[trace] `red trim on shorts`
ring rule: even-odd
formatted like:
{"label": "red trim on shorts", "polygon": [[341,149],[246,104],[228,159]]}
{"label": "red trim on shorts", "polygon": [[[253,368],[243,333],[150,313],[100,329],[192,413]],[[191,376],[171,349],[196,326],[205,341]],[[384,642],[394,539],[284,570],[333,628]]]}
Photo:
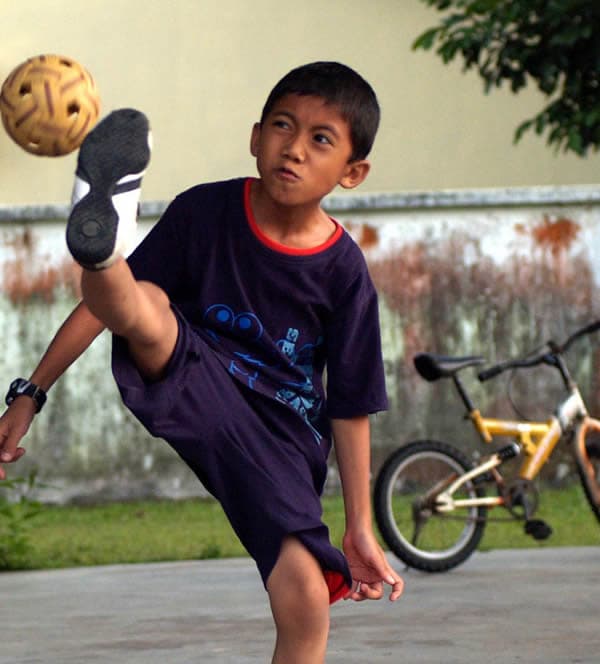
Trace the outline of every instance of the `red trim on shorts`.
{"label": "red trim on shorts", "polygon": [[330,605],[345,597],[351,589],[346,583],[342,574],[338,572],[328,570],[324,570],[324,577],[329,589],[330,597]]}
{"label": "red trim on shorts", "polygon": [[330,238],[325,242],[315,247],[303,249],[290,247],[277,242],[268,237],[259,227],[253,214],[250,202],[250,192],[253,178],[249,178],[245,181],[244,188],[244,202],[246,214],[250,228],[259,241],[273,250],[284,254],[302,256],[316,254],[321,252],[327,249],[340,239],[344,231],[341,225],[334,219],[329,217],[335,226],[335,230]]}

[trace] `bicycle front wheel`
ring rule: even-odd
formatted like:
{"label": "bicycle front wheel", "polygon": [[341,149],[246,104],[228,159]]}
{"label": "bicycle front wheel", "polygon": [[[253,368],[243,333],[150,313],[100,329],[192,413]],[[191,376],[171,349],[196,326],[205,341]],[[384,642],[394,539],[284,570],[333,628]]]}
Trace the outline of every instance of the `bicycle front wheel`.
{"label": "bicycle front wheel", "polygon": [[[436,507],[436,497],[471,467],[469,461],[460,451],[445,443],[436,441],[415,441],[394,452],[386,461],[377,476],[374,491],[374,512],[382,537],[393,553],[409,566],[428,572],[439,572],[446,571],[464,562],[476,548],[484,532],[487,510],[481,506],[457,508],[449,512],[441,512]],[[483,490],[468,481],[453,495],[453,499],[476,498],[484,495]]]}

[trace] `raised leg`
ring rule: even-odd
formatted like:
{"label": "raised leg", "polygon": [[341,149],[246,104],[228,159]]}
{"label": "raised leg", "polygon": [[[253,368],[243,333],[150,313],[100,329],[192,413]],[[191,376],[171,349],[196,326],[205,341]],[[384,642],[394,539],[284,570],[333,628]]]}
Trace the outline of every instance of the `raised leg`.
{"label": "raised leg", "polygon": [[100,271],[92,271],[84,270],[82,276],[82,290],[83,298],[90,311],[114,333],[127,339],[130,352],[139,372],[148,380],[156,380],[160,378],[172,354],[177,338],[178,326],[167,295],[153,283],[136,281],[125,259],[119,259],[108,268]]}
{"label": "raised leg", "polygon": [[149,123],[144,114],[134,109],[121,109],[111,113],[89,133],[79,150],[73,198],[73,206],[67,226],[67,244],[75,260],[83,267],[82,284],[83,299],[91,312],[112,332],[127,339],[132,356],[140,372],[148,379],[156,379],[160,377],[173,351],[177,336],[177,322],[165,292],[149,282],[137,282],[123,257],[132,247],[135,240],[137,213],[142,177],[150,158],[151,145]]}

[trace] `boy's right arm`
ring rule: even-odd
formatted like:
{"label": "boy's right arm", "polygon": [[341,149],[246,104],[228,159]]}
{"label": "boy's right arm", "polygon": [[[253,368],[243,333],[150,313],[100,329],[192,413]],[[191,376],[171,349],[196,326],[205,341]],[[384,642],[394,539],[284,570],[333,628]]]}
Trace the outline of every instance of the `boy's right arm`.
{"label": "boy's right arm", "polygon": [[[69,316],[58,331],[30,378],[31,382],[48,391],[54,383],[67,369],[91,344],[104,328],[103,324],[91,314],[84,303],[80,303]],[[24,396],[16,398],[0,418],[0,462],[9,463],[17,461],[25,452],[24,448],[19,447],[19,443],[27,432],[36,411],[36,406],[32,398]],[[0,481],[6,478],[4,469],[0,465]]]}

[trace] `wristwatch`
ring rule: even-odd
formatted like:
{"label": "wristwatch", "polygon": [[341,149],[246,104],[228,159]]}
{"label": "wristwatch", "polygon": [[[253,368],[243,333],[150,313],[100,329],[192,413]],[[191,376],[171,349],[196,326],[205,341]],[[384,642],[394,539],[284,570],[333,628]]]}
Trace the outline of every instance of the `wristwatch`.
{"label": "wristwatch", "polygon": [[23,378],[17,378],[11,383],[7,394],[5,400],[6,405],[10,405],[17,397],[26,396],[32,398],[36,406],[36,413],[40,412],[47,398],[46,392],[41,388],[33,383]]}

